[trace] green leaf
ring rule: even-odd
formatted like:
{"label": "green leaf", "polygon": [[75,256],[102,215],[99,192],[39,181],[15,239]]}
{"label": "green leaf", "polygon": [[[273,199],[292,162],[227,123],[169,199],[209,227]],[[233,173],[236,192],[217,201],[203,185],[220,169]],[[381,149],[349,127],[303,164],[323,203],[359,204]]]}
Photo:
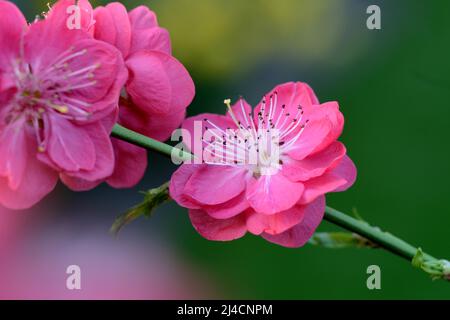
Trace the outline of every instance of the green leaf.
{"label": "green leaf", "polygon": [[170,200],[169,191],[169,183],[167,182],[161,186],[147,191],[142,193],[145,195],[143,202],[142,202],[131,208],[124,213],[117,217],[112,226],[110,230],[111,234],[117,235],[123,227],[133,221],[142,216],[150,217],[155,209],[159,206],[166,202]]}
{"label": "green leaf", "polygon": [[417,250],[417,251],[411,262],[414,267],[418,268],[422,268],[422,267],[424,263],[424,255],[422,249],[419,247]]}

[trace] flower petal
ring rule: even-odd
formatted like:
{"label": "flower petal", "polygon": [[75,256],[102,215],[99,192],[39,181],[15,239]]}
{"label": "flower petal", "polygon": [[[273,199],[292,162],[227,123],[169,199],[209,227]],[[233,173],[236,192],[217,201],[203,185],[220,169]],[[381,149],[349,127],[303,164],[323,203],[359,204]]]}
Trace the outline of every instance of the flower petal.
{"label": "flower petal", "polygon": [[75,172],[66,172],[65,174],[69,176],[89,181],[90,182],[96,182],[104,179],[112,175],[114,168],[114,152],[110,138],[104,127],[101,123],[85,126],[85,129],[93,143],[95,147],[95,164],[92,170],[82,170]]}
{"label": "flower petal", "polygon": [[0,204],[12,209],[27,209],[39,202],[49,193],[53,190],[56,185],[58,178],[57,172],[41,162],[36,158],[37,146],[35,140],[32,138],[26,138],[26,154],[19,155],[23,156],[26,161],[25,169],[19,183],[12,189],[7,178],[0,177]]}
{"label": "flower petal", "polygon": [[[94,18],[94,14],[92,6],[88,0],[58,0],[50,9],[46,16],[46,20],[50,21],[53,27],[58,30],[63,28],[69,30],[76,30],[78,26],[77,27],[76,22],[77,17],[76,14],[80,13],[80,29],[92,35],[93,34]],[[76,8],[77,11],[72,10]]]}
{"label": "flower petal", "polygon": [[129,12],[129,16],[130,22],[134,31],[139,30],[144,30],[156,27],[158,26],[157,18],[155,13],[145,6],[142,5],[137,7]]}
{"label": "flower petal", "polygon": [[49,115],[51,126],[51,132],[48,143],[48,155],[55,164],[64,171],[93,170],[96,160],[95,147],[90,137],[83,127],[76,126],[69,121],[57,115]]}
{"label": "flower petal", "polygon": [[189,216],[192,224],[199,234],[208,240],[219,241],[231,241],[243,237],[247,231],[245,220],[245,215],[239,215],[229,219],[214,219],[205,212],[201,210],[191,209],[189,212]]}
{"label": "flower petal", "polygon": [[191,102],[195,93],[195,89],[194,84],[189,74],[182,64],[177,60],[169,55],[156,51],[139,51],[128,58],[126,63],[130,71],[130,78],[126,88],[134,103],[142,109],[149,112],[166,114],[170,112],[179,112],[185,109]]}
{"label": "flower petal", "polygon": [[169,33],[164,29],[159,27],[155,13],[145,6],[140,6],[129,12],[129,18],[132,30],[131,51],[132,53],[142,50],[150,50],[161,51],[171,56],[171,45]]}
{"label": "flower petal", "polygon": [[[270,118],[273,122],[281,125],[286,117],[290,120],[292,120],[300,113],[299,106],[303,108],[318,104],[318,100],[313,91],[306,83],[298,82],[289,82],[276,86],[272,91],[268,92],[254,110],[254,117],[255,123],[258,123],[258,115],[261,111],[266,121]],[[285,122],[289,123],[290,121]]]}
{"label": "flower petal", "polygon": [[115,168],[113,174],[107,179],[107,183],[114,188],[130,188],[136,185],[144,176],[147,165],[147,151],[144,149],[118,139],[112,139],[115,153]]}
{"label": "flower petal", "polygon": [[118,2],[113,2],[104,7],[99,7],[95,9],[95,20],[96,20],[94,37],[99,40],[105,41],[117,47],[124,57],[127,57],[130,52],[131,40],[131,27],[126,7]]}
{"label": "flower petal", "polygon": [[249,204],[246,198],[245,192],[242,192],[241,194],[234,198],[222,204],[213,206],[203,206],[203,208],[207,213],[207,214],[216,219],[227,219],[235,216],[242,213],[249,208]]}
{"label": "flower petal", "polygon": [[297,160],[287,157],[283,159],[282,173],[288,178],[293,181],[306,181],[310,179],[321,175],[326,171],[335,167],[345,155],[346,149],[342,143],[336,141],[323,151],[309,156],[302,160]]}
{"label": "flower petal", "polygon": [[189,180],[196,170],[198,170],[200,166],[191,164],[184,164],[179,167],[172,176],[170,181],[169,190],[171,198],[175,200],[178,204],[184,207],[191,209],[198,209],[200,208],[199,204],[189,197],[184,194],[184,189],[186,184]]}
{"label": "flower petal", "polygon": [[348,182],[334,190],[334,192],[341,192],[346,190],[352,186],[356,180],[357,172],[357,171],[356,167],[351,159],[346,155],[342,160],[338,166],[332,171],[333,174],[337,176],[342,177]]}
{"label": "flower petal", "polygon": [[330,121],[326,118],[322,119],[319,119],[308,122],[303,131],[300,135],[296,142],[289,146],[284,149],[288,154],[291,158],[298,160],[303,160],[321,145],[326,138],[330,133],[331,129],[331,125]]}
{"label": "flower petal", "polygon": [[347,190],[352,185],[356,179],[356,168],[351,160],[348,156],[344,156],[340,163],[335,168],[321,176],[307,181],[305,184],[305,190],[299,202],[301,204],[306,204],[311,202],[322,195],[331,192],[338,192]]}
{"label": "flower petal", "polygon": [[120,109],[120,116],[119,123],[130,129],[150,137],[159,141],[165,141],[170,137],[174,130],[178,128],[184,120],[186,112],[185,110],[178,112],[174,112],[166,114],[161,114],[146,112],[139,108],[131,102],[121,104]]}
{"label": "flower petal", "polygon": [[28,153],[27,141],[28,139],[26,135],[25,123],[15,125],[11,124],[2,129],[0,133],[0,175],[7,179],[9,188],[16,190],[21,183],[25,172]]}
{"label": "flower petal", "polygon": [[21,39],[28,27],[25,18],[19,9],[11,2],[0,0],[0,10],[1,14],[0,25],[0,73],[11,69],[11,63],[15,57],[19,57]]}
{"label": "flower petal", "polygon": [[224,203],[239,195],[239,194],[245,190],[247,170],[245,168],[230,166],[218,166],[202,165],[199,169],[194,172],[187,183],[184,189],[185,194],[201,204],[208,205],[216,205]]}
{"label": "flower petal", "polygon": [[342,133],[344,126],[344,118],[342,114],[339,110],[339,106],[337,102],[326,102],[312,109],[319,112],[314,112],[308,116],[311,122],[317,119],[327,118],[330,124],[330,130],[327,136],[319,146],[317,146],[313,152],[319,152],[328,147],[332,143],[338,139]]}
{"label": "flower petal", "polygon": [[250,232],[256,235],[261,235],[259,234],[265,233],[274,235],[282,233],[287,230],[298,224],[303,220],[305,213],[305,206],[297,205],[285,211],[270,215],[255,212],[249,213],[247,220],[247,227]]}
{"label": "flower petal", "polygon": [[281,245],[285,247],[293,248],[297,248],[302,246],[307,243],[314,233],[316,229],[320,224],[323,218],[325,209],[325,197],[322,196],[312,203],[306,207],[304,217],[301,223],[300,223],[288,230],[280,234],[275,235],[264,233],[262,235],[263,238],[271,242]]}
{"label": "flower petal", "polygon": [[266,175],[262,176],[257,179],[253,178],[248,181],[247,188],[247,198],[252,208],[257,212],[265,214],[273,214],[287,210],[293,207],[298,201],[302,195],[304,188],[303,184],[300,182],[293,182],[284,177],[280,172],[274,175]]}

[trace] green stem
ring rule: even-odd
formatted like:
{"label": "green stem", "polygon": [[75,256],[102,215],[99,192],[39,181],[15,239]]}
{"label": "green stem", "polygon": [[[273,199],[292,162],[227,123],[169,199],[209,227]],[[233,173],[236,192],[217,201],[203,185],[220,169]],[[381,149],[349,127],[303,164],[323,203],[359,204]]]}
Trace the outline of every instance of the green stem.
{"label": "green stem", "polygon": [[[369,240],[375,244],[415,264],[416,266],[429,273],[427,270],[431,267],[440,269],[447,270],[449,263],[443,260],[438,260],[430,255],[423,253],[420,249],[389,233],[383,231],[376,227],[374,227],[363,221],[351,217],[330,207],[326,207],[325,216],[326,220],[345,229],[357,234]],[[193,155],[189,153],[150,138],[123,127],[117,124],[113,129],[112,136],[114,137],[159,153],[170,157],[174,157],[183,161],[192,159]],[[442,275],[442,278],[449,277],[446,270]],[[414,262],[421,260],[420,264]],[[418,259],[420,253],[420,259]]]}
{"label": "green stem", "polygon": [[[325,216],[326,220],[345,229],[358,234],[363,237],[375,243],[381,247],[411,262],[417,253],[418,249],[399,238],[389,233],[383,231],[378,228],[371,226],[367,223],[351,217],[330,207],[326,207]],[[424,253],[425,260],[437,260],[433,257]]]}
{"label": "green stem", "polygon": [[155,151],[163,155],[170,157],[174,157],[179,160],[184,161],[191,160],[193,156],[189,153],[173,147],[169,145],[153,139],[128,129],[118,124],[116,124],[113,129],[111,135],[116,138],[123,140],[135,145],[151,150]]}

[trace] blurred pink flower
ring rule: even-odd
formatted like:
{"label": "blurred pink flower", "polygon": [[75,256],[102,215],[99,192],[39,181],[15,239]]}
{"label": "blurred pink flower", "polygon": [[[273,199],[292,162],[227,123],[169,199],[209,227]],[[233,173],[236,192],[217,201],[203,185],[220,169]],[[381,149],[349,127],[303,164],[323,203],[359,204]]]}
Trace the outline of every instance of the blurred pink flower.
{"label": "blurred pink flower", "polygon": [[[130,129],[158,140],[165,141],[181,123],[185,117],[186,108],[191,102],[195,94],[195,87],[189,74],[181,63],[172,56],[169,34],[166,30],[158,26],[156,15],[145,6],[141,6],[128,13],[125,7],[117,2],[109,4],[105,7],[97,7],[94,12],[95,24],[94,38],[113,44],[121,51],[129,71],[129,77],[125,87],[127,96],[121,99],[120,108],[119,123]],[[138,183],[143,176],[147,165],[147,150],[113,138],[116,157],[116,165],[114,173],[107,181],[112,187],[123,188],[130,187]]]}
{"label": "blurred pink flower", "polygon": [[[184,164],[172,176],[170,187],[171,197],[181,205],[189,209],[189,213],[192,224],[201,235],[210,240],[228,241],[242,237],[248,232],[261,236],[267,240],[288,247],[298,247],[304,245],[313,234],[323,217],[325,208],[325,193],[343,191],[352,185],[356,178],[356,169],[352,161],[346,154],[346,149],[343,144],[337,141],[343,129],[344,119],[336,102],[329,102],[320,104],[311,88],[306,84],[298,82],[279,85],[266,95],[252,113],[251,107],[241,98],[230,110],[226,116],[204,114],[186,119],[182,126],[192,135],[183,137],[185,142],[194,137],[194,125],[198,120],[207,125],[201,127],[204,133],[208,130],[215,129],[222,133],[214,141],[209,143],[203,140],[202,152],[204,156],[211,146],[223,145],[240,150],[236,141],[252,139],[257,142],[267,136],[272,137],[277,131],[279,139],[266,145],[279,148],[279,156],[272,159],[268,147],[249,145],[247,149],[257,148],[257,154],[266,158],[265,162],[249,163],[239,150],[231,161],[215,163],[207,160],[202,164]],[[230,128],[238,129],[231,137],[226,130]],[[195,141],[191,141],[191,149]]]}
{"label": "blurred pink flower", "polygon": [[120,52],[111,45],[94,39],[87,33],[81,30],[68,30],[66,8],[76,2],[66,0],[57,2],[45,19],[29,25],[17,7],[9,2],[0,0],[0,10],[2,14],[0,21],[0,204],[13,209],[27,208],[38,202],[54,188],[59,176],[66,185],[72,187],[74,181],[81,179],[89,183],[103,179],[111,175],[114,167],[114,154],[109,134],[117,117],[117,103],[121,89],[126,79],[126,71]]}
{"label": "blurred pink flower", "polygon": [[[215,285],[203,271],[194,269],[187,260],[182,258],[167,242],[161,244],[158,238],[149,238],[137,232],[131,237],[122,237],[119,242],[103,232],[103,228],[89,220],[89,227],[81,230],[71,220],[60,224],[40,225],[38,221],[28,230],[21,230],[21,241],[13,241],[7,244],[9,251],[0,251],[0,300],[19,299],[34,299],[83,300],[110,299],[116,300],[127,299],[201,299],[218,296],[219,292],[214,289]],[[69,275],[65,272],[70,264],[80,266],[81,276],[81,290],[70,290],[65,286]],[[9,214],[2,217],[0,213],[0,230],[4,222],[6,227],[14,227],[9,220],[17,220],[18,215]]]}

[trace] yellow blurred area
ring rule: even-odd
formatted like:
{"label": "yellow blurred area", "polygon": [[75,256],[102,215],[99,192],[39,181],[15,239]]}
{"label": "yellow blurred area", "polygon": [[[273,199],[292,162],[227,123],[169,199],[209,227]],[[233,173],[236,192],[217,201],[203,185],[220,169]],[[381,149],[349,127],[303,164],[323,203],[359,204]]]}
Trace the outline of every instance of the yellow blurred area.
{"label": "yellow blurred area", "polygon": [[[146,5],[157,14],[160,25],[170,31],[175,56],[182,61],[191,72],[206,79],[228,79],[255,70],[261,63],[278,65],[289,63],[294,66],[331,66],[347,64],[363,50],[368,48],[365,23],[365,8],[353,0],[324,0],[318,1],[308,0],[128,0],[121,1],[130,10],[141,5]],[[36,0],[32,2],[17,0],[28,13],[47,11],[47,0]],[[94,7],[115,1],[103,0],[90,0]],[[349,20],[362,19],[356,26],[349,26]],[[339,53],[339,59],[335,58]]]}
{"label": "yellow blurred area", "polygon": [[[168,1],[156,0],[144,2],[158,14],[160,24],[171,32],[175,55],[186,64],[204,76],[226,77],[239,70],[244,72],[262,60],[295,59],[305,62],[319,62],[330,56],[335,50],[344,29],[347,1],[269,0],[172,0]],[[133,4],[143,4],[143,1],[134,1]]]}

